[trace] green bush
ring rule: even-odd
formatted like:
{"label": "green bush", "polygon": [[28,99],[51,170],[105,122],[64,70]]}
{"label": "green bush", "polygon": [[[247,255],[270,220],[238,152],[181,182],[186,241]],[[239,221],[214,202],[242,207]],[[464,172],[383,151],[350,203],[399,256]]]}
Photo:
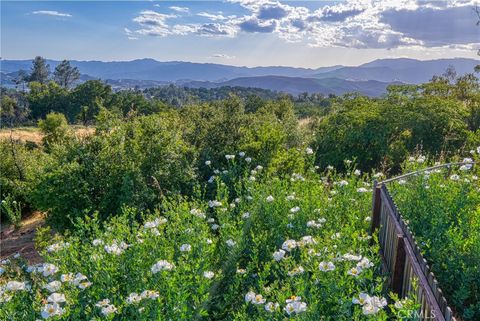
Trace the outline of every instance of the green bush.
{"label": "green bush", "polygon": [[32,196],[38,209],[49,212],[48,219],[58,227],[71,227],[71,221],[88,213],[99,211],[102,219],[119,212],[124,204],[136,207],[140,210],[153,210],[164,196],[177,193],[192,194],[195,174],[192,165],[194,154],[192,150],[182,137],[182,126],[177,115],[168,112],[155,115],[134,118],[107,132],[101,131],[96,134],[80,140],[74,140],[64,145],[57,145],[52,152],[54,160],[45,170],[45,174],[39,179]]}
{"label": "green bush", "polygon": [[6,195],[5,197],[1,199],[0,206],[3,214],[4,213],[5,213],[7,218],[8,218],[9,222],[15,226],[15,228],[19,228],[21,226],[22,210],[22,204],[14,199],[9,195]]}
{"label": "green bush", "polygon": [[[42,172],[44,167],[49,160],[49,156],[37,148],[27,148],[21,141],[2,140],[0,144],[0,199],[2,200],[8,197],[12,200],[22,205],[22,212],[26,212],[32,210],[31,193],[34,189],[36,179]],[[1,217],[5,218],[7,214],[4,208],[0,206]]]}
{"label": "green bush", "polygon": [[43,144],[46,149],[50,151],[54,144],[64,144],[71,137],[70,130],[68,126],[67,120],[63,114],[57,113],[49,113],[44,120],[39,120],[38,126],[43,134],[44,135],[42,139]]}
{"label": "green bush", "polygon": [[[437,170],[403,181],[397,182],[392,188],[394,198],[404,218],[408,224],[439,283],[449,304],[463,320],[480,320],[480,186],[478,178],[480,172],[477,165],[476,169],[469,169],[463,166],[461,170],[456,169],[448,170]],[[422,158],[412,159],[405,171],[413,170],[425,165],[418,166],[415,160],[423,162]]]}
{"label": "green bush", "polygon": [[410,154],[418,150],[433,156],[451,156],[458,155],[459,151],[465,148],[475,139],[471,137],[478,128],[471,128],[476,116],[479,96],[478,80],[473,76],[466,81],[460,77],[454,85],[441,77],[419,86],[408,85],[390,86],[386,95],[380,99],[373,99],[354,95],[341,98],[333,104],[331,112],[321,119],[318,125],[316,140],[316,162],[323,168],[329,165],[342,169],[344,159],[355,159],[361,169],[367,171],[380,168],[396,173],[400,172],[403,160]]}

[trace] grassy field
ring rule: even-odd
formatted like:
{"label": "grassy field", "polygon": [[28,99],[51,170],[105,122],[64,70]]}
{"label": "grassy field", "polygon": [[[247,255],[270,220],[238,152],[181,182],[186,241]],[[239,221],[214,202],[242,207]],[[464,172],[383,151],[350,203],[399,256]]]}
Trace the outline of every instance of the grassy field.
{"label": "grassy field", "polygon": [[[6,128],[0,129],[0,140],[5,140],[11,137],[15,140],[19,140],[23,142],[33,142],[39,144],[42,142],[43,135],[38,127],[17,127],[12,129]],[[91,127],[87,127],[79,125],[71,125],[70,127],[77,137],[88,135],[94,132],[95,128]]]}

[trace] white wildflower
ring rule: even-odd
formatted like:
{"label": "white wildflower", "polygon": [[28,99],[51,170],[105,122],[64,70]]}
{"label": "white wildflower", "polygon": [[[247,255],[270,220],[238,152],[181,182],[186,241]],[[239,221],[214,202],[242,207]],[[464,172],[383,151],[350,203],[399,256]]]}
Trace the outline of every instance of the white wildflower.
{"label": "white wildflower", "polygon": [[61,287],[62,283],[59,281],[55,281],[57,280],[50,282],[43,286],[43,288],[52,293],[55,292],[57,292]]}
{"label": "white wildflower", "polygon": [[130,305],[130,304],[134,304],[139,303],[142,299],[142,297],[136,293],[131,293],[128,297],[127,296],[126,303]]}
{"label": "white wildflower", "polygon": [[363,293],[360,293],[358,298],[355,298],[355,296],[352,300],[352,303],[362,305],[366,304],[370,298],[371,297],[367,294],[362,292]]}
{"label": "white wildflower", "polygon": [[222,206],[222,203],[216,200],[211,200],[208,202],[208,206],[211,208],[215,207],[219,207]]}
{"label": "white wildflower", "polygon": [[249,291],[245,296],[245,302],[248,303],[253,301],[255,297],[256,294],[252,291]]}
{"label": "white wildflower", "polygon": [[65,312],[63,308],[62,309],[58,303],[53,303],[51,304],[47,304],[42,308],[41,313],[42,318],[47,319],[54,316],[60,316]]}
{"label": "white wildflower", "polygon": [[66,299],[64,294],[57,293],[53,293],[47,298],[47,302],[55,303],[59,303],[66,302]]}
{"label": "white wildflower", "polygon": [[13,292],[16,291],[28,290],[27,289],[27,283],[25,282],[13,281],[9,281],[6,285],[6,289]]}
{"label": "white wildflower", "polygon": [[300,211],[300,207],[296,206],[290,209],[290,213],[298,213],[296,212]]}
{"label": "white wildflower", "polygon": [[334,266],[333,262],[327,262],[323,261],[319,263],[319,267],[320,271],[326,272],[335,270],[335,264]]}
{"label": "white wildflower", "polygon": [[286,240],[282,245],[282,249],[283,249],[289,252],[297,247],[297,244],[295,240]]}
{"label": "white wildflower", "polygon": [[280,249],[279,250],[273,253],[273,257],[275,261],[279,261],[283,259],[285,256],[286,252],[284,250]]}
{"label": "white wildflower", "polygon": [[252,300],[251,303],[258,305],[263,304],[264,304],[266,300],[265,300],[261,294],[256,294]]}
{"label": "white wildflower", "polygon": [[113,305],[108,305],[101,308],[101,313],[106,316],[117,312],[117,308]]}
{"label": "white wildflower", "polygon": [[160,260],[151,267],[151,270],[154,274],[164,270],[169,271],[174,269],[174,265],[171,263],[165,260]]}
{"label": "white wildflower", "polygon": [[43,275],[44,276],[46,277],[54,274],[58,272],[58,267],[55,266],[55,265],[48,263],[44,263],[42,267]]}
{"label": "white wildflower", "polygon": [[267,312],[274,312],[279,309],[279,304],[277,303],[269,302],[265,304],[265,307],[264,307]]}
{"label": "white wildflower", "polygon": [[204,277],[208,279],[211,279],[215,276],[214,272],[210,271],[205,271],[203,274]]}
{"label": "white wildflower", "polygon": [[362,271],[363,270],[359,267],[354,267],[352,268],[348,271],[347,272],[348,275],[352,275],[353,276],[358,277]]}
{"label": "white wildflower", "polygon": [[158,291],[150,290],[146,290],[141,293],[141,297],[145,299],[155,299],[159,297],[159,293]]}

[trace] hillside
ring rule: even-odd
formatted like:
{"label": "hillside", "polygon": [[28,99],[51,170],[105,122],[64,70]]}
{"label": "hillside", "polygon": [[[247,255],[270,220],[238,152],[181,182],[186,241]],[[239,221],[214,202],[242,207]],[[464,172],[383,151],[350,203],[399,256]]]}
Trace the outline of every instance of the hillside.
{"label": "hillside", "polygon": [[[392,82],[416,84],[428,81],[435,75],[441,75],[451,66],[455,68],[458,75],[472,72],[478,61],[473,59],[458,58],[423,61],[412,59],[398,58],[400,59],[380,59],[358,66],[343,66],[339,65],[314,69],[276,66],[258,67],[243,67],[206,63],[197,63],[176,61],[162,62],[151,59],[142,59],[130,61],[116,61],[112,62],[92,61],[71,61],[72,66],[77,66],[82,75],[81,82],[91,79],[103,79],[115,89],[136,88],[148,88],[167,85],[171,83],[182,86],[197,88],[211,88],[225,86],[231,86],[254,87],[292,94],[296,94],[304,92],[340,95],[351,92],[357,92],[369,96],[378,96],[384,94],[387,86]],[[31,60],[2,60],[0,70],[2,77],[2,86],[13,88],[19,70],[31,70]],[[60,63],[55,60],[46,60],[52,70]]]}
{"label": "hillside", "polygon": [[274,91],[283,92],[295,95],[306,92],[311,93],[321,93],[326,95],[330,94],[341,95],[352,92],[358,92],[368,96],[379,96],[385,93],[387,87],[390,83],[376,81],[372,80],[366,81],[352,81],[336,78],[329,78],[321,79],[293,77],[271,76],[263,76],[261,77],[246,77],[238,78],[223,82],[216,83],[208,82],[193,82],[185,83],[183,86],[197,88],[214,88],[226,86],[234,86],[260,88]]}

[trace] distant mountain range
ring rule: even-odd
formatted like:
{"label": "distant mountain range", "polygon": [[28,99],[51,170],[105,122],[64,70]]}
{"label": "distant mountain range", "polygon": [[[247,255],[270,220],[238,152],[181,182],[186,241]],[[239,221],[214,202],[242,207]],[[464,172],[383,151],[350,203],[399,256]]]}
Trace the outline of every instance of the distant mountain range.
{"label": "distant mountain range", "polygon": [[[339,95],[348,92],[357,92],[371,96],[377,96],[383,94],[390,83],[406,83],[415,84],[427,81],[435,75],[443,74],[449,66],[453,66],[458,74],[464,74],[472,71],[479,61],[473,59],[459,58],[423,61],[412,59],[400,58],[396,59],[380,59],[358,66],[335,66],[313,69],[276,66],[268,67],[243,67],[206,63],[196,63],[175,61],[171,62],[161,62],[151,59],[115,62],[87,61],[71,61],[72,65],[78,67],[82,75],[82,80],[95,79],[104,79],[115,88],[132,88],[137,86],[143,88],[166,85],[170,83],[190,87],[208,87],[233,86],[254,87],[296,94],[303,92],[320,92],[326,94],[330,93]],[[0,67],[2,79],[2,85],[12,86],[15,77],[19,70],[31,70],[31,60],[2,60]],[[52,71],[60,61],[47,60]]]}

